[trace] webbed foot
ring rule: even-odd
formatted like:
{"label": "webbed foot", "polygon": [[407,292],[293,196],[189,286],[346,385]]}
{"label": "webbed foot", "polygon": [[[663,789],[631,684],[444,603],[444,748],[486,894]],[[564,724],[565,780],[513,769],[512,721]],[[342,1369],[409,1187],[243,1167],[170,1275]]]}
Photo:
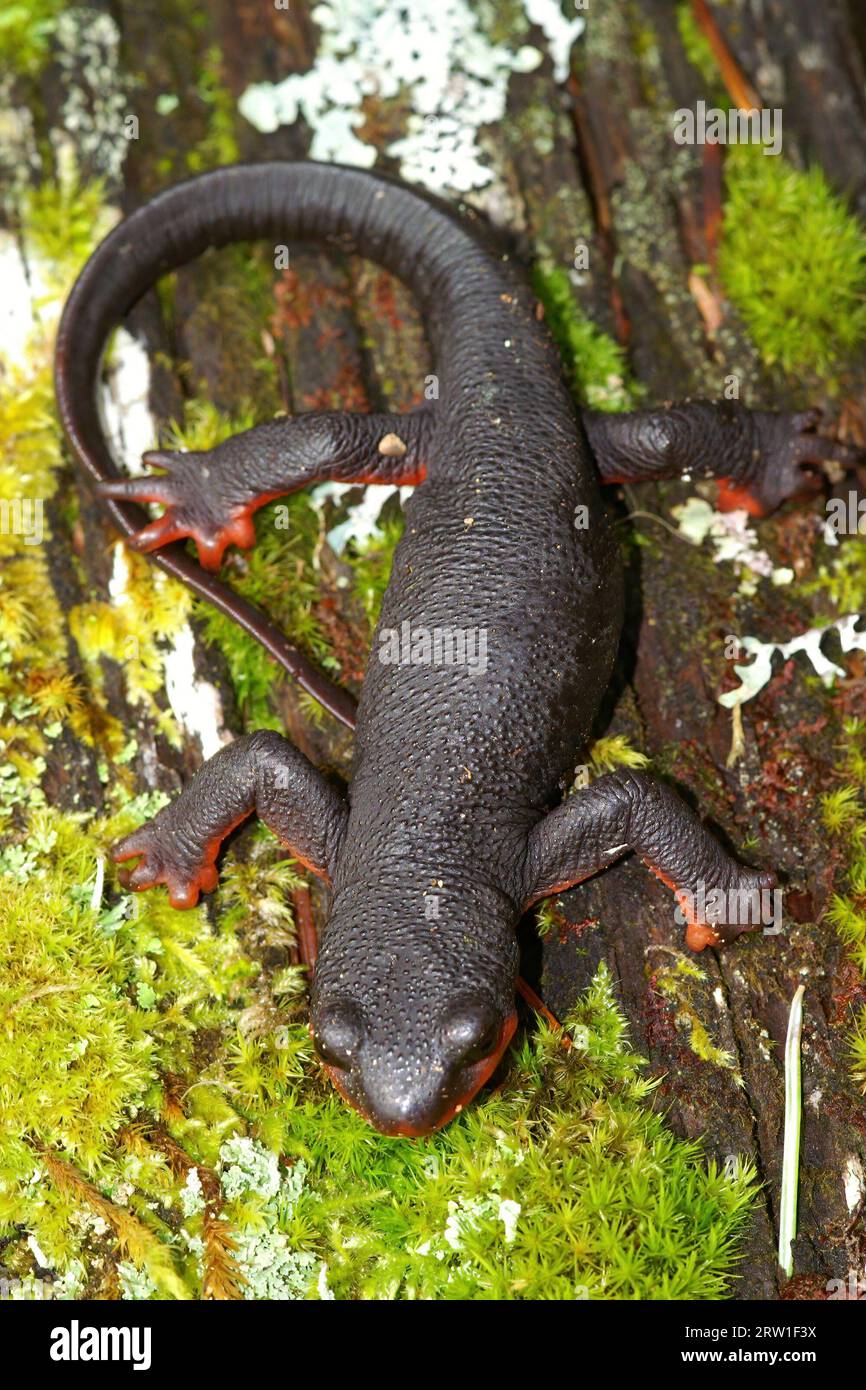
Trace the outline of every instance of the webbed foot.
{"label": "webbed foot", "polygon": [[834,463],[849,467],[866,459],[864,451],[817,432],[822,413],[817,408],[795,413],[756,411],[750,412],[750,421],[754,434],[751,464],[748,469],[748,481],[736,477],[720,478],[718,486],[718,508],[723,511],[745,508],[752,516],[763,516],[773,511],[790,498],[813,495],[821,489],[822,463]]}
{"label": "webbed foot", "polygon": [[172,806],[166,806],[155,818],[120,841],[112,850],[112,857],[118,864],[137,857],[140,861],[134,868],[120,870],[119,877],[124,887],[133,891],[142,891],[161,884],[167,888],[171,905],[181,910],[196,906],[200,893],[212,891],[219,881],[215,861],[222,839],[222,834],[201,850],[185,842],[178,829]]}
{"label": "webbed foot", "polygon": [[251,514],[258,502],[231,505],[219,494],[213,468],[213,451],[193,452],[154,450],[143,454],[144,466],[164,470],[158,473],[107,481],[98,485],[99,495],[121,501],[164,504],[165,512],[139,531],[127,542],[135,549],[147,552],[188,537],[195,541],[203,569],[218,571],[228,545],[250,548],[256,538]]}

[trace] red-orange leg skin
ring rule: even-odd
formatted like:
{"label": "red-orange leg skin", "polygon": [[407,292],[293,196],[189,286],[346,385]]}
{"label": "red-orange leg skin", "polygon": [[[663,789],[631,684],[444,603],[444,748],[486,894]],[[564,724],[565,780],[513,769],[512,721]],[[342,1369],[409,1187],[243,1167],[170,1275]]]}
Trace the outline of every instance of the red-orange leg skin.
{"label": "red-orange leg skin", "polygon": [[758,518],[766,515],[766,508],[747,486],[738,483],[732,478],[717,479],[717,507],[719,511],[726,512],[737,510],[745,510],[752,516]]}
{"label": "red-orange leg skin", "polygon": [[[211,538],[202,535],[194,529],[190,531],[169,525],[168,529],[161,531],[156,530],[152,538],[139,547],[146,552],[163,547],[171,542],[188,538],[193,540],[196,545],[202,567],[210,572],[217,572],[221,566],[225,551],[232,544],[241,549],[248,549],[255,543],[255,532],[252,516],[255,511],[283,494],[276,492],[261,495],[252,501],[233,510],[230,521]],[[170,507],[163,516],[170,516]],[[158,522],[151,524],[158,528]]]}
{"label": "red-orange leg skin", "polygon": [[[211,892],[217,885],[219,877],[216,861],[224,840],[248,817],[244,814],[240,816],[225,830],[208,841],[204,849],[201,866],[193,879],[177,891],[168,880],[156,880],[151,884],[132,891],[143,891],[162,882],[167,889],[171,906],[179,910],[185,910],[196,907],[201,892]],[[120,864],[134,858],[142,859],[146,865],[148,851],[139,849],[120,853],[112,853],[113,862]],[[119,876],[124,887],[128,887],[127,875],[122,872]]]}
{"label": "red-orange leg skin", "polygon": [[[231,545],[247,550],[255,543],[255,532],[252,520],[253,513],[277,498],[288,494],[281,491],[262,494],[232,511],[230,522],[211,538],[200,535],[196,530],[188,531],[172,526],[155,534],[139,548],[145,551],[151,551],[174,541],[189,538],[195,542],[202,567],[211,573],[220,570],[226,549]],[[426,477],[426,465],[422,464],[412,470],[393,478],[385,480],[374,472],[359,475],[345,481],[354,485],[380,484],[384,481],[400,486],[419,485]],[[158,528],[159,521],[150,525]]]}
{"label": "red-orange leg skin", "polygon": [[643,861],[657,879],[672,891],[679,907],[686,919],[686,945],[697,953],[709,946],[720,945],[720,936],[709,924],[701,922],[689,911],[689,895],[678,889],[674,881],[645,859]]}

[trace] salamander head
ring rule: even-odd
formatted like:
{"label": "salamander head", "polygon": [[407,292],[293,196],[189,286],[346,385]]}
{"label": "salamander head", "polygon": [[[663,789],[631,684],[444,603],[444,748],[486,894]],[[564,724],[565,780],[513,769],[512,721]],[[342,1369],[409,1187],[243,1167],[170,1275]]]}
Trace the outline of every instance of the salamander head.
{"label": "salamander head", "polygon": [[514,1005],[517,957],[512,906],[507,926],[464,922],[459,929],[446,918],[400,928],[367,922],[361,927],[354,912],[336,911],[324,932],[313,988],[311,1027],[317,1050],[339,1092],[382,1133],[415,1137],[438,1130],[466,1105],[494,1072],[513,1034],[516,1022]]}

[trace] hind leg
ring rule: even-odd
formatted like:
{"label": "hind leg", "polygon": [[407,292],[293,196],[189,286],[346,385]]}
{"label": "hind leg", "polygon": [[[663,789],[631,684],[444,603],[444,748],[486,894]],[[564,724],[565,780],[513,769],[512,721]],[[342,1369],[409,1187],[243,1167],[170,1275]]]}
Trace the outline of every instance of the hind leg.
{"label": "hind leg", "polygon": [[603,482],[637,482],[677,477],[684,473],[714,477],[719,481],[719,506],[722,511],[743,507],[756,517],[771,512],[788,498],[814,491],[818,481],[803,470],[830,460],[847,466],[863,459],[863,452],[815,432],[821,412],[811,410],[792,414],[751,410],[735,402],[686,401],[655,409],[617,414],[583,412],[583,421]]}
{"label": "hind leg", "polygon": [[252,513],[267,502],[316,482],[411,484],[423,481],[434,427],[433,411],[425,408],[404,415],[321,412],[274,420],[243,432],[204,452],[150,451],[142,462],[163,472],[103,482],[97,489],[102,496],[124,501],[163,503],[164,514],[144,527],[129,543],[139,550],[152,550],[187,536],[195,540],[203,568],[217,570],[228,544],[249,547],[254,541]]}

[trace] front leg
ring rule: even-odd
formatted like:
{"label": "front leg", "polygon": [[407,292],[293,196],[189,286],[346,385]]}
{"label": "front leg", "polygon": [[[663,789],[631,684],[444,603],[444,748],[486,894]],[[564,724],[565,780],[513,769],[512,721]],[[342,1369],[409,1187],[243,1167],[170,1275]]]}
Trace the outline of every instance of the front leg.
{"label": "front leg", "polygon": [[162,473],[102,482],[97,486],[101,496],[126,501],[162,503],[166,512],[137,533],[129,544],[146,552],[187,536],[195,539],[203,568],[217,570],[228,544],[249,548],[255,540],[251,514],[265,503],[315,482],[330,481],[408,485],[424,480],[434,425],[434,412],[427,406],[405,415],[317,412],[273,420],[238,434],[207,451],[151,451],[142,456],[145,465],[162,469]]}
{"label": "front leg", "polygon": [[751,410],[735,402],[688,401],[650,410],[614,414],[584,411],[583,421],[603,482],[638,482],[677,477],[685,473],[719,479],[719,509],[744,508],[757,517],[772,511],[788,498],[814,491],[818,480],[804,471],[804,467],[830,461],[850,466],[863,459],[863,452],[815,432],[821,414],[816,409],[793,414]]}
{"label": "front leg", "polygon": [[524,872],[525,907],[549,895],[565,890],[602,870],[629,851],[635,851],[654,874],[673,890],[687,923],[686,943],[695,951],[729,940],[760,925],[765,894],[776,885],[775,875],[747,869],[729,856],[674,791],[644,774],[629,772],[605,775],[585,789],[576,792],[535,826],[530,834]]}
{"label": "front leg", "polygon": [[174,908],[194,907],[201,891],[208,892],[216,886],[218,875],[215,863],[223,839],[254,812],[303,864],[328,881],[342,838],[348,811],[344,799],[291,743],[272,731],[261,731],[241,738],[221,749],[201,767],[177,799],[158,813],[155,818],[126,837],[111,852],[117,863],[139,857],[140,863],[120,876],[124,885],[137,891],[164,883]]}

